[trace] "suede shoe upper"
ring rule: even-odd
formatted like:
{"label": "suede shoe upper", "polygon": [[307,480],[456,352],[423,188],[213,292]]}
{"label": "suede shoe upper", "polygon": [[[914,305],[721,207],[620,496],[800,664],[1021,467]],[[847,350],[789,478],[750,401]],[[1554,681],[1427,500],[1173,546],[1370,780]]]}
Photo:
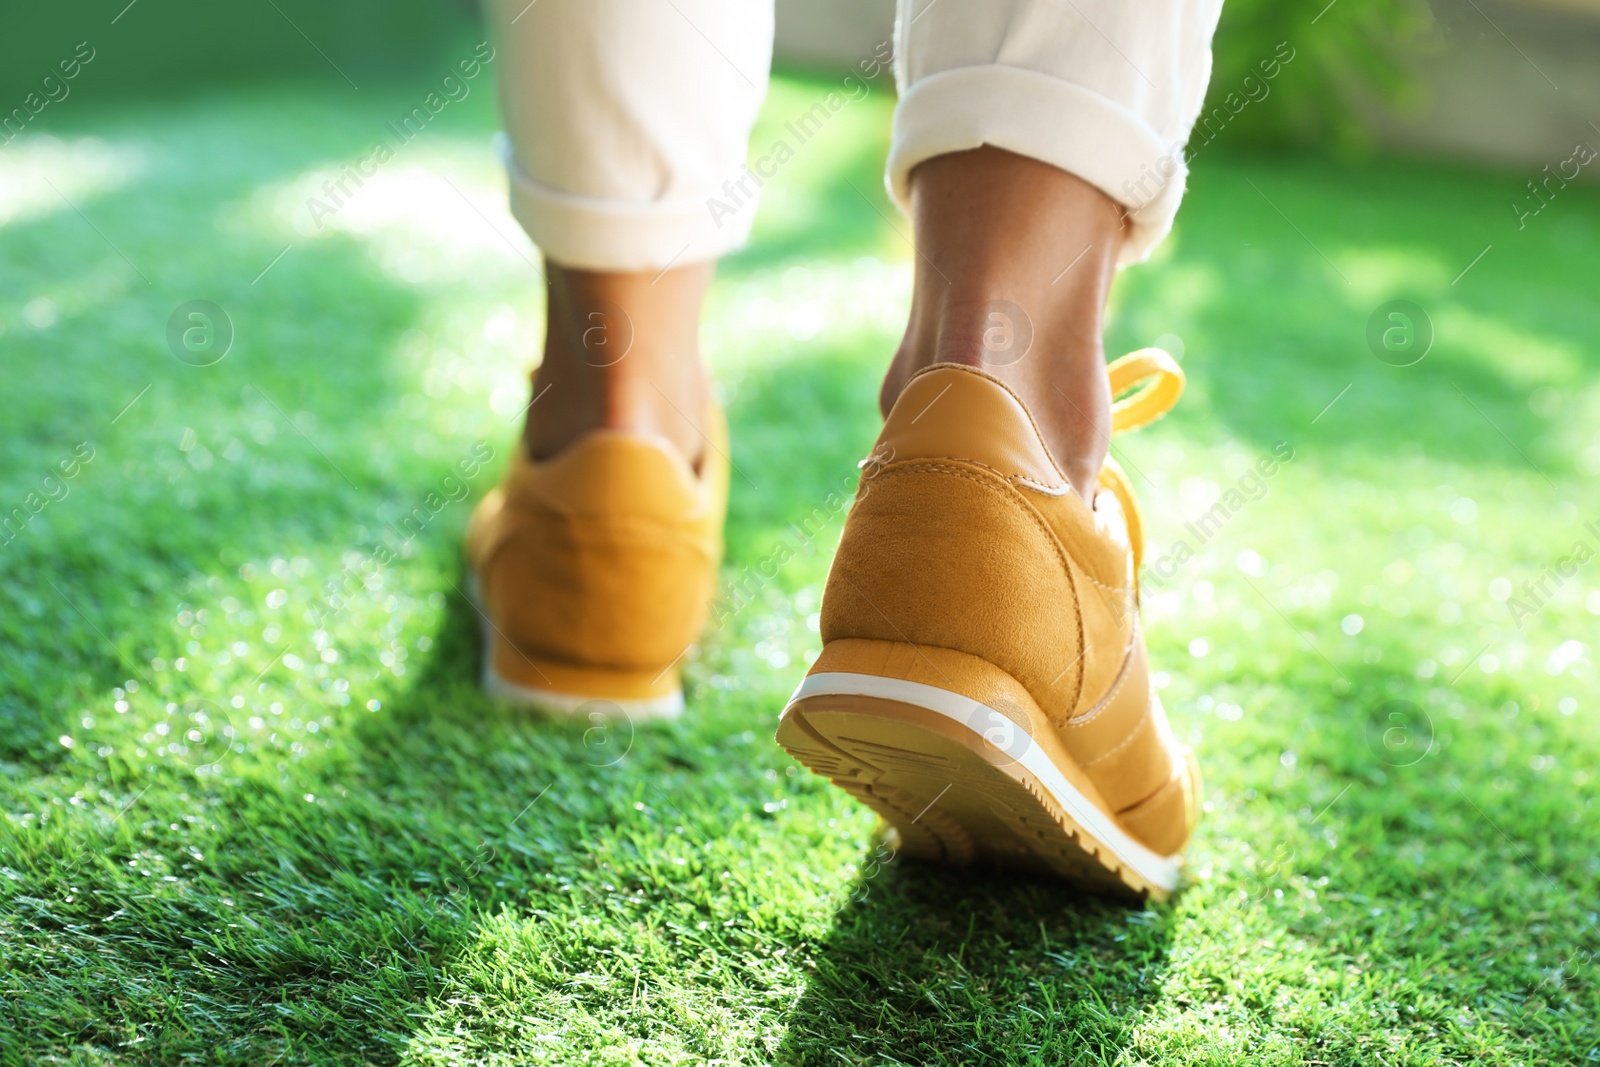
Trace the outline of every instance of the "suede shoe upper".
{"label": "suede shoe upper", "polygon": [[[1025,406],[1002,382],[980,370],[945,363],[924,370],[908,384],[889,415],[865,473],[825,590],[821,623],[822,641],[856,638],[950,648],[991,662],[1024,686],[1125,829],[1163,854],[1181,850],[1194,820],[1198,782],[1152,691],[1138,614],[1134,546],[1128,531],[1138,518],[1121,472],[1108,467],[1092,509],[1062,476]],[[1157,383],[1118,405],[1114,416],[1123,427],[1149,422],[1175,400],[1182,376],[1164,355],[1139,354],[1112,367],[1113,387],[1153,376]]]}

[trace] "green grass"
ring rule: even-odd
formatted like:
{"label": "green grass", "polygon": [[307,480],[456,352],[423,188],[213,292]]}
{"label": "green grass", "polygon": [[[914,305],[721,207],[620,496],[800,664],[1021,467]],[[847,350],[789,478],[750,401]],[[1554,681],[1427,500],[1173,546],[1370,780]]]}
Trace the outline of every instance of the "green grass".
{"label": "green grass", "polygon": [[[495,122],[487,90],[448,110],[314,236],[295,228],[327,172],[365,153],[408,94],[268,89],[175,103],[63,106],[50,127],[0,150],[0,514],[11,514],[82,441],[94,455],[0,554],[0,1064],[702,1063],[915,1064],[1555,1064],[1600,1059],[1595,652],[1600,561],[1587,562],[1520,626],[1503,596],[1568,554],[1600,513],[1600,311],[1587,270],[1600,252],[1600,195],[1574,186],[1520,232],[1505,207],[1525,178],[1398,162],[1344,170],[1309,160],[1205,156],[1173,241],[1118,283],[1110,347],[1182,343],[1191,390],[1171,419],[1117,446],[1143,495],[1154,559],[1278,441],[1295,450],[1266,488],[1145,597],[1159,682],[1176,729],[1200,750],[1210,790],[1186,891],[1172,905],[1132,910],[1038,880],[881,861],[869,812],[793,765],[770,740],[778,708],[817,648],[817,600],[841,514],[811,543],[790,528],[845,485],[874,436],[876,381],[906,310],[910,255],[880,191],[888,92],[851,104],[771,182],[755,242],[721,270],[705,335],[732,417],[736,465],[726,582],[775,556],[792,557],[688,664],[690,714],[674,725],[600,731],[526,720],[476,693],[474,618],[461,593],[459,464],[482,441],[496,457],[470,480],[472,499],[493,482],[508,449],[541,314],[530,250],[506,214],[487,138]],[[1380,363],[1364,342],[1369,314],[1392,297],[1424,306],[1438,339],[1415,367]],[[164,339],[171,310],[197,298],[226,308],[237,339],[213,367],[178,362]],[[826,80],[777,81],[757,146],[828,88]],[[375,568],[370,554],[430,492],[441,506],[398,560]]]}

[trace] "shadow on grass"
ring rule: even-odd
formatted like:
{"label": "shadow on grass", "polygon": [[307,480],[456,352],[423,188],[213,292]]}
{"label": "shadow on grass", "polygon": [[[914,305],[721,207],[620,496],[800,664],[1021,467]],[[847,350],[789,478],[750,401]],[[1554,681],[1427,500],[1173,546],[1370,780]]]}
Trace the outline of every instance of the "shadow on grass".
{"label": "shadow on grass", "polygon": [[814,970],[803,995],[788,1016],[788,1032],[776,1061],[787,1064],[890,1063],[944,1064],[1112,1062],[1126,1046],[1143,1012],[1158,993],[1171,939],[1172,913],[1165,908],[1141,910],[1084,895],[1061,883],[1037,876],[985,870],[964,871],[897,859],[858,882],[851,899],[836,915],[826,940],[813,950]]}
{"label": "shadow on grass", "polygon": [[[787,1021],[778,1056],[791,1063],[1116,1060],[1155,1000],[1169,955],[1173,913],[1105,905],[1054,883],[907,865],[880,869],[816,940],[801,931],[807,864],[761,804],[791,786],[766,733],[782,694],[704,688],[691,721],[624,732],[528,719],[488,702],[476,689],[476,615],[460,596],[449,595],[431,650],[381,711],[340,710],[287,686],[288,715],[330,715],[328,730],[263,739],[202,780],[153,756],[140,765],[127,756],[160,708],[138,706],[115,761],[72,763],[55,739],[87,707],[112,723],[105,687],[207,633],[173,629],[174,607],[197,570],[228,577],[244,559],[333,551],[395,500],[408,503],[447,466],[447,457],[387,465],[392,443],[337,424],[354,400],[390,414],[402,383],[380,357],[415,320],[415,295],[380,274],[357,242],[325,241],[278,264],[265,291],[249,280],[280,248],[249,236],[228,241],[157,279],[161,292],[61,319],[54,349],[35,344],[7,455],[47,461],[90,415],[106,421],[154,370],[163,376],[29,550],[7,557],[0,626],[9,654],[0,682],[0,733],[7,774],[44,783],[22,802],[52,814],[29,828],[31,854],[4,859],[27,879],[14,902],[16,1006],[0,1023],[0,1047],[58,1050],[90,1046],[151,1062],[392,1062],[436,1010],[461,1003],[460,1034],[491,1048],[512,1021],[590,1025],[639,959],[686,986],[682,1044],[708,1060],[726,1052],[692,1014],[741,993],[743,1018]],[[1370,738],[1392,728],[1375,706],[1353,727],[1342,705],[1291,726],[1318,731],[1302,755],[1340,775],[1373,781],[1306,823],[1289,883],[1325,873],[1361,907],[1298,916],[1304,936],[1348,937],[1384,967],[1428,957],[1428,942],[1399,938],[1361,896],[1391,888],[1391,908],[1425,882],[1444,923],[1492,895],[1512,924],[1581,895],[1527,874],[1519,842],[1541,842],[1538,865],[1576,883],[1589,854],[1566,793],[1553,787],[1504,798],[1516,769],[1557,746],[1534,733],[1450,705],[1432,719],[1440,753],[1378,778]],[[845,356],[805,352],[758,371],[731,414],[756,491],[735,506],[735,561],[753,562],[794,506],[822,498],[871,441],[874,377]],[[291,150],[292,127],[267,153],[183,182],[181,166],[83,204],[138,261],[206,211],[349,147],[329,136],[320,150]],[[1243,201],[1198,187],[1189,239],[1231,279],[1286,263],[1302,274],[1286,307],[1260,308],[1260,286],[1197,307],[1199,328],[1239,339],[1244,356],[1316,341],[1327,314],[1283,331],[1282,320],[1327,303],[1314,281],[1322,260],[1291,240],[1233,259],[1221,235]],[[1308,348],[1307,373],[1260,375],[1247,357],[1189,362],[1230,433],[1271,442],[1291,401],[1314,413],[1313,385],[1341,385],[1345,347]],[[261,320],[292,324],[279,348],[242,349],[207,377],[172,363],[160,333],[170,306],[222,269],[226,300],[259,301]],[[877,194],[875,165],[864,150],[842,172],[873,186],[824,185],[843,222],[752,250],[751,268],[810,251],[862,250],[884,224],[859,193]],[[276,420],[276,441],[202,478],[178,445],[186,428],[253,440],[241,427]],[[1463,430],[1450,418],[1411,424],[1367,414],[1339,447],[1378,455],[1412,436],[1445,451]],[[115,257],[70,212],[7,230],[33,249],[110,262]],[[771,1011],[772,973],[756,970],[776,944],[809,954],[816,968],[787,1012]],[[530,957],[497,973],[472,953],[505,913],[561,946],[493,945],[483,956]],[[1462,971],[1499,956],[1496,973],[1538,982],[1533,964],[1489,937],[1456,943]],[[443,523],[421,549],[441,588],[460,571]],[[66,772],[86,769],[100,785],[97,811],[69,808]],[[223,699],[243,679],[166,676],[174,691]],[[1288,817],[1310,800],[1299,778],[1258,805]],[[1488,436],[1464,441],[1462,461],[1520,463]],[[236,399],[250,380],[267,381],[289,417]],[[603,1024],[637,1031],[663,1019],[623,1003]],[[1402,847],[1408,864],[1383,884],[1364,860]],[[1424,700],[1401,676],[1365,672],[1355,683]],[[1289,718],[1251,720],[1265,768],[1278,766],[1270,729]],[[1362,851],[1353,859],[1312,835],[1345,824]],[[1437,391],[1419,375],[1393,394],[1422,410]],[[111,371],[102,351],[106,335],[142,339]],[[742,862],[770,865],[779,877],[721,880]],[[731,974],[694,988],[708,954]],[[1477,990],[1470,974],[1437,998],[1452,1004]],[[1485,363],[1481,387],[1511,393],[1507,378]],[[1337,306],[1339,330],[1360,326],[1356,302]],[[1283,686],[1306,688],[1305,674],[1285,667]],[[1503,425],[1514,437],[1531,428],[1524,413]],[[814,437],[796,448],[796,418]]]}
{"label": "shadow on grass", "polygon": [[[632,728],[536,719],[487,701],[475,688],[478,619],[465,599],[451,597],[430,658],[412,686],[380,714],[356,718],[339,762],[304,766],[286,783],[261,790],[254,816],[234,822],[218,852],[236,859],[229,881],[258,898],[277,902],[273,933],[234,941],[226,983],[234,1014],[251,1010],[238,991],[267,988],[296,999],[296,1013],[252,1039],[235,1023],[237,1062],[280,1052],[293,1057],[357,1050],[379,1062],[423,1054],[463,1020],[473,1027],[470,1049],[528,1040],[505,1030],[504,1006],[536,1020],[555,997],[601,1013],[608,984],[630,974],[623,946],[608,939],[552,951],[568,908],[622,931],[638,923],[677,933],[655,943],[652,977],[709,966],[691,928],[721,933],[720,967],[754,968],[777,940],[812,962],[804,992],[781,1017],[787,1028],[775,1061],[798,1064],[889,1062],[923,1063],[1112,1062],[1160,989],[1174,918],[1168,909],[1133,909],[1040,877],[894,861],[868,870],[819,942],[727,928],[751,921],[743,888],[716,880],[716,870],[760,834],[770,848],[783,843],[741,814],[762,794],[760,763],[740,768],[731,758],[727,708],[701,705],[690,722]],[[647,874],[681,845],[706,864],[704,872],[655,881]],[[680,1037],[688,1051],[716,1058],[718,1047],[690,1032]],[[338,806],[305,805],[300,792],[348,795]],[[562,968],[526,988],[554,956]],[[808,862],[788,852],[791,868]]]}

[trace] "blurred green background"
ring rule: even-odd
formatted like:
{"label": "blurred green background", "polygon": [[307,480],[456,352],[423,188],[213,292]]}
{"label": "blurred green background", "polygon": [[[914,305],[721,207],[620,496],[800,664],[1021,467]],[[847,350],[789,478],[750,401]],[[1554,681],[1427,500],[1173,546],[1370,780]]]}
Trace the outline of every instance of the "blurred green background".
{"label": "blurred green background", "polygon": [[[1114,446],[1141,494],[1155,563],[1280,441],[1295,451],[1267,488],[1170,573],[1146,574],[1144,605],[1163,703],[1204,764],[1209,797],[1184,892],[1171,906],[1128,909],[1037,879],[881,862],[869,811],[797,768],[769,740],[778,709],[817,648],[817,599],[843,515],[801,535],[874,439],[877,379],[904,323],[912,256],[880,186],[893,88],[882,83],[837,116],[767,188],[751,245],[718,268],[703,339],[730,414],[736,464],[724,585],[788,562],[691,655],[682,722],[608,732],[528,719],[482,698],[458,544],[469,506],[505,463],[542,326],[537,254],[507,214],[486,78],[309,236],[304,203],[482,39],[468,13],[440,6],[248,4],[214,10],[140,1],[7,12],[0,67],[11,102],[85,38],[98,50],[64,102],[46,106],[0,154],[0,521],[0,602],[0,1065],[613,1063],[996,1064],[1581,1064],[1600,1060],[1600,864],[1595,857],[1600,540],[1599,194],[1583,180],[1561,187],[1521,226],[1511,207],[1585,136],[1587,7],[1232,4],[1219,37],[1211,109],[1284,39],[1297,57],[1196,156],[1190,191],[1172,238],[1113,291],[1108,350],[1160,344],[1181,356],[1191,384],[1171,418]],[[883,8],[783,4],[784,57],[752,143],[760,145],[838,84],[828,65],[881,41]],[[385,531],[486,447],[495,457],[385,568],[371,562]],[[175,359],[168,323],[194,299],[225,311],[232,343],[215,364]],[[1408,301],[1410,333],[1384,345],[1391,302]],[[354,574],[362,591],[334,611],[328,596]]]}
{"label": "blurred green background", "polygon": [[[1379,149],[1506,163],[1560,159],[1550,154],[1596,132],[1590,125],[1600,119],[1600,0],[1347,0],[1286,4],[1263,0],[1230,0],[1224,6],[1206,112],[1229,108],[1229,143],[1296,147],[1347,156]],[[153,93],[190,93],[221,84],[277,77],[320,78],[359,84],[402,81],[446,62],[453,45],[476,31],[476,0],[349,0],[333,4],[304,0],[246,0],[218,5],[191,0],[65,0],[56,4],[11,5],[0,38],[0,107],[16,108],[84,42],[96,56],[68,86],[70,93],[101,100]],[[847,68],[890,35],[894,0],[778,0],[779,64],[817,69]],[[1259,90],[1260,64],[1285,44],[1294,57],[1294,75]]]}
{"label": "blurred green background", "polygon": [[51,4],[8,4],[0,37],[0,100],[7,109],[16,106],[85,41],[96,54],[72,82],[71,93],[102,101],[131,95],[191,93],[228,83],[286,77],[342,79],[341,70],[358,82],[403,79],[442,63],[451,46],[471,30],[475,12],[469,3],[446,0],[347,0],[331,4],[308,0],[250,0],[221,3],[187,0],[67,0]]}

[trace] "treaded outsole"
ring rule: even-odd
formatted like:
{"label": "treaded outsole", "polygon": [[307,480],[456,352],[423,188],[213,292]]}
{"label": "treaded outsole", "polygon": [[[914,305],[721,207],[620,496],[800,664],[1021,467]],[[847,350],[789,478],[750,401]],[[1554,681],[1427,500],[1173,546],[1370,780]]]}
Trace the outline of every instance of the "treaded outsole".
{"label": "treaded outsole", "polygon": [[1065,812],[1028,770],[985,742],[980,735],[916,705],[900,701],[854,695],[821,695],[801,698],[787,708],[779,724],[776,741],[798,761],[872,808],[895,830],[904,855],[960,866],[986,864],[1046,871],[1093,892],[1133,899],[1167,900],[1171,891],[1142,876]]}

